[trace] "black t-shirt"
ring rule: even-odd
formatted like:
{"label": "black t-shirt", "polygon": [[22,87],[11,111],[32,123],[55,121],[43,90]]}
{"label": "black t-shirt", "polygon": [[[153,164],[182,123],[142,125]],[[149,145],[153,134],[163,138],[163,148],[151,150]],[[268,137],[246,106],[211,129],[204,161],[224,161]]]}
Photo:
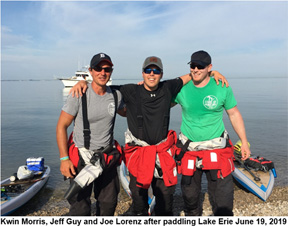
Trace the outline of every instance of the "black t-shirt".
{"label": "black t-shirt", "polygon": [[[139,138],[139,135],[137,119],[137,114],[139,114],[139,110],[137,113],[138,102],[139,100],[141,101],[141,110],[143,118],[143,136],[142,140],[146,141],[148,144],[153,145],[158,143],[162,140],[166,138],[168,132],[169,124],[169,118],[167,119],[170,115],[170,108],[172,97],[176,96],[183,86],[183,81],[179,78],[171,80],[167,80],[159,83],[157,90],[153,91],[147,91],[144,87],[144,85],[138,85],[132,84],[122,85],[120,88],[123,98],[125,104],[127,109],[127,116],[128,128],[136,138]],[[166,129],[164,129],[165,120],[168,121],[168,125]],[[140,94],[141,100],[139,99],[137,94]],[[137,86],[139,90],[137,92]]]}

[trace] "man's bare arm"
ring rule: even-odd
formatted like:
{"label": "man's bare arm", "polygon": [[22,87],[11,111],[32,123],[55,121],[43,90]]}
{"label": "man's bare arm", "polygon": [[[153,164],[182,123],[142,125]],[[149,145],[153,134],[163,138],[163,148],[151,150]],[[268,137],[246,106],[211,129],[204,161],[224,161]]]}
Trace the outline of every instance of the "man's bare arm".
{"label": "man's bare arm", "polygon": [[[227,88],[229,85],[229,84],[226,78],[221,74],[217,71],[211,71],[210,73],[210,77],[213,77],[213,75],[216,82],[218,86],[219,84],[219,80],[223,81],[222,82],[222,87],[223,87],[225,83]],[[192,78],[191,74],[186,74],[180,77],[181,78],[183,82],[183,86],[187,84]]]}

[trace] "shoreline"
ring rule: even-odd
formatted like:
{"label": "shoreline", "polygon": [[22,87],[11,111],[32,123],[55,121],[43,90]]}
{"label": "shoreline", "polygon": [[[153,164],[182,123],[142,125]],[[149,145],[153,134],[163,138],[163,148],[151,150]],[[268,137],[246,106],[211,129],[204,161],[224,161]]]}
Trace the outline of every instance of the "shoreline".
{"label": "shoreline", "polygon": [[[263,201],[253,194],[245,191],[235,186],[234,191],[234,216],[288,216],[288,186],[275,186],[270,196],[266,202]],[[34,200],[29,202],[25,205],[11,215],[13,216],[67,216],[69,209],[69,204],[63,197],[66,190],[66,185],[64,189],[43,191],[39,193]],[[118,202],[115,213],[115,217],[124,213],[130,206],[132,201],[131,200],[121,187],[121,190],[118,197]],[[183,200],[181,195],[174,195],[174,205],[173,210],[174,216],[183,216],[181,212],[183,209]],[[210,205],[207,192],[202,193],[203,205],[203,216],[212,216],[211,206]],[[95,216],[96,210],[96,206],[95,199],[92,199],[92,216]],[[48,197],[43,201],[43,196]]]}

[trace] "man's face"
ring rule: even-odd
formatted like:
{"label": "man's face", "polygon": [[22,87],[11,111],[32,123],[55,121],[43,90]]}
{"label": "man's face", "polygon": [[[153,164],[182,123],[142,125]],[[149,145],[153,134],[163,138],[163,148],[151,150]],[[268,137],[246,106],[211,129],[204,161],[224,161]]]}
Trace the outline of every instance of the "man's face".
{"label": "man's face", "polygon": [[209,77],[209,71],[211,71],[212,66],[211,64],[205,67],[202,66],[195,63],[191,63],[190,68],[190,70],[194,84],[199,84]]}
{"label": "man's face", "polygon": [[144,81],[144,86],[148,91],[152,91],[157,89],[159,83],[163,75],[162,71],[156,66],[152,65],[145,67],[143,74],[142,72],[142,74]]}
{"label": "man's face", "polygon": [[100,86],[105,86],[110,79],[113,69],[111,65],[107,62],[106,61],[102,61],[96,66],[92,69],[91,68],[89,69],[90,73],[91,74],[93,78],[93,82]]}

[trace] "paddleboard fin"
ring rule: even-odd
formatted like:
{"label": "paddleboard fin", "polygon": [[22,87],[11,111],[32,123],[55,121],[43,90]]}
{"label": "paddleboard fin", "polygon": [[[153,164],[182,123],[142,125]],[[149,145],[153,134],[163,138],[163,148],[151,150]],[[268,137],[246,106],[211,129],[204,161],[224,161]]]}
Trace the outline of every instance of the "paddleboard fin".
{"label": "paddleboard fin", "polygon": [[272,169],[271,169],[274,176],[274,178],[278,178],[277,177],[276,169],[274,168]]}

